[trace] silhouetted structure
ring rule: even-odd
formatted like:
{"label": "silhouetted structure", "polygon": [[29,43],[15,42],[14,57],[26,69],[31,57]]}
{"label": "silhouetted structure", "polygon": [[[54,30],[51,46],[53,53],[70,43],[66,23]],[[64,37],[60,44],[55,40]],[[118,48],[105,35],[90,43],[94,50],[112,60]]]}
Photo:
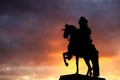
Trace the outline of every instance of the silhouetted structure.
{"label": "silhouetted structure", "polygon": [[59,80],[106,80],[104,78],[92,77],[83,75],[77,74],[72,74],[70,75],[66,75],[60,76]]}
{"label": "silhouetted structure", "polygon": [[[99,76],[99,69],[98,56],[98,52],[95,47],[92,43],[92,39],[90,38],[91,32],[90,28],[89,28],[87,23],[88,23],[87,19],[84,18],[86,17],[81,17],[78,23],[79,23],[80,27],[80,29],[77,29],[75,26],[66,24],[65,26],[64,33],[63,37],[67,39],[69,38],[68,52],[63,53],[63,55],[64,61],[66,66],[68,66],[68,62],[67,64],[66,59],[70,60],[74,54],[75,58],[76,56],[76,68],[77,66],[76,74],[78,74],[79,70],[78,65],[79,57],[84,58],[86,65],[87,63],[88,68],[87,75],[97,77],[95,76]],[[93,66],[91,68],[90,61],[91,60]],[[93,69],[93,74],[92,72]]]}
{"label": "silhouetted structure", "polygon": [[[103,78],[99,78],[100,74],[99,69],[98,52],[93,43],[92,43],[93,41],[90,36],[91,34],[91,32],[90,27],[89,29],[87,22],[88,24],[88,20],[84,17],[81,17],[79,21],[78,22],[79,26],[80,24],[80,29],[77,29],[74,25],[70,25],[66,24],[65,27],[65,29],[62,29],[64,32],[63,36],[66,40],[67,38],[69,42],[68,47],[68,51],[63,53],[64,62],[67,67],[68,65],[68,64],[66,60],[69,59],[67,60],[71,60],[72,56],[75,56],[76,58],[76,74],[66,75],[60,76],[60,79],[58,80],[106,80]],[[78,74],[79,72],[78,64],[79,58],[83,58],[88,68],[87,74],[85,75]],[[92,63],[92,67],[90,64],[90,59]]]}

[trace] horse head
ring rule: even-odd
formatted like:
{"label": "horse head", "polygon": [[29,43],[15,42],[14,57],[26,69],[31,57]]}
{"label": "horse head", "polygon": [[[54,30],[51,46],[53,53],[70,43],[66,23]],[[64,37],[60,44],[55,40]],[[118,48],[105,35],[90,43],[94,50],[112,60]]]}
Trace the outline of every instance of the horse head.
{"label": "horse head", "polygon": [[76,27],[75,26],[66,24],[64,27],[66,28],[61,30],[65,31],[64,32],[63,36],[64,38],[68,38],[70,34],[71,35],[76,29]]}

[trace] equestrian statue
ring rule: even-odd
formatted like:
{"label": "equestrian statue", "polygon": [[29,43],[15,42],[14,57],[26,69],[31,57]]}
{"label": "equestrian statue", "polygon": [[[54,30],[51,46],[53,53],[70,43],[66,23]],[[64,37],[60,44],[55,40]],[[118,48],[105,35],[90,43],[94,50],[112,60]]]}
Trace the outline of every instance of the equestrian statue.
{"label": "equestrian statue", "polygon": [[[67,38],[69,42],[68,47],[68,51],[63,53],[63,57],[65,65],[68,66],[68,64],[66,60],[71,60],[71,59],[74,55],[76,59],[76,74],[80,73],[79,72],[78,64],[79,62],[79,58],[83,58],[88,68],[88,70],[86,74],[88,76],[98,77],[100,75],[99,72],[99,67],[98,54],[98,50],[96,49],[94,44],[92,43],[93,41],[90,36],[91,35],[91,31],[89,27],[88,26],[88,21],[85,17],[81,16],[78,22],[78,23],[80,26],[80,27],[78,30],[74,25],[70,25],[66,24],[64,27],[66,28],[62,29],[64,31],[63,36],[66,40]],[[90,63],[91,60],[92,66]]]}

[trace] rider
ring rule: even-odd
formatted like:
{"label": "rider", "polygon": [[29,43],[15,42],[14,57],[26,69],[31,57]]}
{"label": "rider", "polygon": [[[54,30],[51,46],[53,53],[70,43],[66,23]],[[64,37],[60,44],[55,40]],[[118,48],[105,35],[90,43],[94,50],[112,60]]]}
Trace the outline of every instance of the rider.
{"label": "rider", "polygon": [[81,43],[79,44],[84,44],[81,46],[87,45],[92,43],[92,40],[90,36],[91,35],[91,31],[87,24],[88,23],[87,19],[84,19],[86,18],[82,16],[81,18],[80,16],[80,19],[78,23],[80,26],[80,28],[78,29],[80,37],[79,36],[80,40]]}
{"label": "rider", "polygon": [[[95,47],[92,43],[92,40],[90,36],[91,34],[91,32],[90,27],[89,29],[87,22],[88,24],[88,21],[85,17],[81,16],[78,22],[78,23],[80,26],[80,28],[78,30],[79,33],[78,33],[80,37],[77,38],[81,41],[79,41],[79,45],[82,45],[78,47],[81,47],[81,51],[83,51],[83,52],[80,53],[84,53],[84,51],[89,51],[93,52],[94,53],[96,54],[91,55],[93,58],[92,62],[93,66],[93,76],[99,76],[99,70],[98,57],[98,52]],[[90,56],[90,54],[88,54],[86,55]]]}

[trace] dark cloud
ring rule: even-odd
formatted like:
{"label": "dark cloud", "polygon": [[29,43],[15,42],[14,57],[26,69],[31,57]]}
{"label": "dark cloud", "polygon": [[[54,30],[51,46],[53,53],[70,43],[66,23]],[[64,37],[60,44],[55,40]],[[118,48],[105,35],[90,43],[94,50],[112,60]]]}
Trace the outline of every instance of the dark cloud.
{"label": "dark cloud", "polygon": [[8,13],[12,11],[17,12],[18,13],[22,11],[23,12],[24,12],[28,11],[33,10],[34,7],[31,5],[33,4],[31,4],[26,0],[17,0],[19,1],[13,0],[0,0],[0,7],[1,13],[8,12]]}

